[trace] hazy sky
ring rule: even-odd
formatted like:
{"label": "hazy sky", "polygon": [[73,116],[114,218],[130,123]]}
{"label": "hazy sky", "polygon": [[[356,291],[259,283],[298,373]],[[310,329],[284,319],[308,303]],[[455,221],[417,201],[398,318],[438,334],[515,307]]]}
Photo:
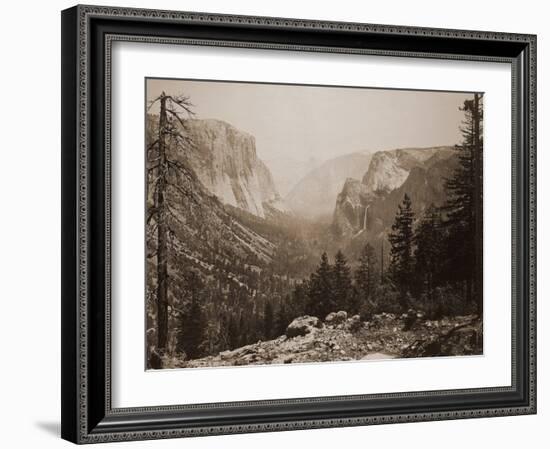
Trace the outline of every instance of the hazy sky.
{"label": "hazy sky", "polygon": [[459,144],[460,138],[458,128],[463,117],[458,108],[473,94],[462,93],[353,88],[304,86],[224,82],[148,79],[147,84],[147,98],[155,98],[163,90],[168,94],[187,94],[195,106],[196,118],[214,118],[226,121],[234,126],[255,136],[258,156],[264,160],[322,161],[341,155],[357,151]]}

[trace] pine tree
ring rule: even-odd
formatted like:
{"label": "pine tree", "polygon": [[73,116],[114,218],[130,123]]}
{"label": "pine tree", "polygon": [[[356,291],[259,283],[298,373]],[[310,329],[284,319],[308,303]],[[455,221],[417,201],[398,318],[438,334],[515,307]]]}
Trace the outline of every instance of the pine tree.
{"label": "pine tree", "polygon": [[269,340],[273,337],[274,327],[274,314],[273,307],[270,301],[268,300],[265,305],[264,309],[263,326],[263,332],[265,340]]}
{"label": "pine tree", "polygon": [[183,95],[178,96],[168,95],[163,92],[148,104],[149,109],[155,104],[159,104],[159,116],[158,125],[152,126],[153,132],[149,133],[147,152],[148,196],[151,200],[153,205],[148,208],[147,224],[156,243],[156,247],[150,251],[149,258],[156,257],[157,346],[157,350],[162,353],[166,350],[168,339],[168,287],[169,237],[175,238],[174,229],[172,225],[169,210],[172,195],[178,195],[180,190],[177,181],[179,175],[184,171],[178,161],[169,157],[172,150],[185,151],[193,146],[188,134],[185,117],[193,115],[189,98]]}
{"label": "pine tree", "polygon": [[435,289],[441,282],[441,262],[444,257],[443,252],[443,246],[442,221],[440,211],[432,204],[425,212],[415,234],[415,238],[416,248],[414,253],[415,265],[415,274],[414,278],[416,283],[418,296],[425,294],[427,299],[431,304],[434,300],[434,293]]}
{"label": "pine tree", "polygon": [[333,286],[333,272],[325,251],[321,257],[320,263],[316,271],[311,274],[308,295],[308,301],[306,307],[306,313],[322,319],[329,313],[335,310],[337,305],[334,299],[332,290]]}
{"label": "pine tree", "polygon": [[476,243],[476,237],[482,228],[482,216],[478,212],[480,203],[482,199],[482,180],[483,118],[483,104],[481,94],[474,94],[474,98],[466,101],[461,109],[465,115],[461,131],[463,138],[461,145],[456,146],[459,163],[452,177],[446,181],[445,185],[448,199],[443,207],[446,216],[445,223],[448,231],[447,252],[450,257],[446,269],[448,281],[466,283],[466,298],[469,303],[477,299],[478,312],[481,312],[482,303],[480,294],[481,286],[477,284],[477,267],[480,263],[481,250]]}
{"label": "pine tree", "polygon": [[392,282],[400,293],[401,306],[405,308],[408,304],[407,295],[411,288],[413,279],[413,225],[414,217],[409,196],[406,193],[402,202],[398,207],[394,223],[392,226],[392,232],[387,236],[391,246],[390,251],[390,265],[388,269],[388,274]]}
{"label": "pine tree", "polygon": [[375,273],[376,267],[376,260],[375,249],[368,242],[364,247],[361,254],[358,267],[355,274],[355,279],[358,292],[358,299],[359,303],[365,303],[369,301],[371,297],[376,281],[376,277]]}
{"label": "pine tree", "polygon": [[341,250],[338,250],[332,270],[333,286],[333,294],[335,305],[338,310],[344,310],[351,312],[353,307],[351,303],[352,295],[351,271],[346,259]]}

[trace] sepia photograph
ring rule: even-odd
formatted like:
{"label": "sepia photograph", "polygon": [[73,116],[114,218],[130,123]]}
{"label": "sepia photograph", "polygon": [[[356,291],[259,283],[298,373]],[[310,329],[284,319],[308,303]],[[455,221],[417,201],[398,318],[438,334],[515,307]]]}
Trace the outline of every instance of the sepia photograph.
{"label": "sepia photograph", "polygon": [[145,130],[146,186],[144,223],[146,244],[145,365],[147,370],[354,361],[483,355],[483,92],[428,91],[378,88],[180,79],[145,78]]}

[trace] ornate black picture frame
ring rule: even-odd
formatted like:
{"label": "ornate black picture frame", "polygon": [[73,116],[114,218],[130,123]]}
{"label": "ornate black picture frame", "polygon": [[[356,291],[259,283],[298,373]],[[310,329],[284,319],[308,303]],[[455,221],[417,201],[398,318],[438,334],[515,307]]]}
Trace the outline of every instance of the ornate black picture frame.
{"label": "ornate black picture frame", "polygon": [[[62,12],[62,437],[76,443],[87,443],[302,429],[525,414],[536,413],[536,38],[532,35],[287,19],[89,6],[77,6]],[[110,77],[111,45],[116,40],[263,49],[501,62],[512,67],[512,174],[512,309],[511,386],[471,389],[271,400],[119,409],[111,407],[111,339],[110,251],[110,181]]]}

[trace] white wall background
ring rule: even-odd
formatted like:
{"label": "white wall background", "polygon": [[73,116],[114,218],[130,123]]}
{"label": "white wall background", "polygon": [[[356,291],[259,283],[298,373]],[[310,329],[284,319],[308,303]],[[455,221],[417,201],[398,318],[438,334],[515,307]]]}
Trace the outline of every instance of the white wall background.
{"label": "white wall background", "polygon": [[[0,192],[1,227],[0,240],[0,441],[2,447],[66,447],[70,444],[59,439],[60,387],[60,109],[60,10],[74,5],[71,1],[54,0],[47,2],[32,1],[3,4],[0,16],[1,49],[0,90],[1,155]],[[330,448],[345,445],[363,447],[454,448],[479,447],[484,444],[500,448],[543,447],[550,421],[549,390],[547,381],[549,328],[548,307],[544,301],[548,292],[548,237],[544,229],[550,226],[546,201],[550,184],[544,173],[550,162],[545,150],[549,145],[547,129],[550,92],[547,84],[550,34],[546,2],[533,0],[488,2],[473,0],[450,2],[415,0],[377,2],[282,0],[263,2],[248,0],[160,0],[112,0],[115,5],[184,10],[409,25],[505,31],[538,34],[539,212],[539,414],[535,416],[484,419],[216,437],[152,442],[118,443],[115,447],[165,447],[210,448],[303,447]]]}

